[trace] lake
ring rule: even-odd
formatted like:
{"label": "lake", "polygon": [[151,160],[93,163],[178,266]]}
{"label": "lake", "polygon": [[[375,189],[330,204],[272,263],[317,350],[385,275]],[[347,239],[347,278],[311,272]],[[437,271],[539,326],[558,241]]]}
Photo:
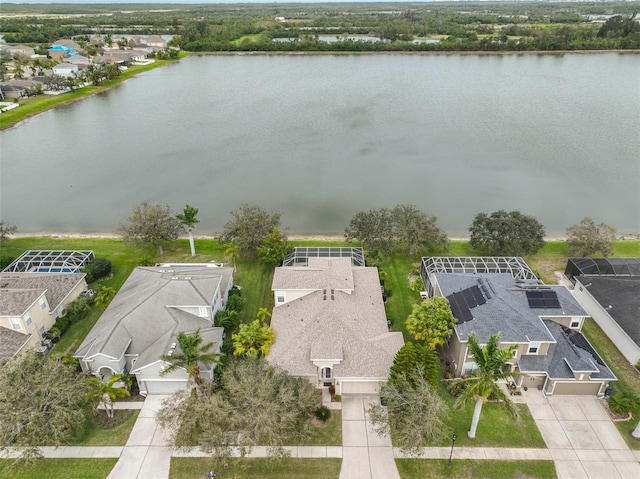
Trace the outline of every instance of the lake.
{"label": "lake", "polygon": [[356,211],[410,202],[438,218],[438,224],[452,236],[465,236],[475,213],[517,209],[539,218],[551,236],[563,234],[565,228],[586,216],[615,226],[621,235],[640,234],[640,54],[594,54],[512,55],[275,55],[195,56],[145,73],[109,91],[42,114],[0,133],[0,211],[3,220],[17,224],[20,232],[111,232],[126,219],[133,205],[144,201],[164,203],[179,211],[187,203],[201,208],[196,233],[209,235],[222,229],[231,211],[246,202],[283,212],[282,222],[292,234],[341,234]]}

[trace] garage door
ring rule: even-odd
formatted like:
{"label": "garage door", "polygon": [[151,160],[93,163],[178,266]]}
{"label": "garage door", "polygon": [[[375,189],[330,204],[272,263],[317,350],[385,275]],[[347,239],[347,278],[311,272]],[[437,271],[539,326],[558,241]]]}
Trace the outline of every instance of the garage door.
{"label": "garage door", "polygon": [[144,381],[146,388],[147,394],[171,394],[177,391],[182,389],[186,389],[186,381],[158,381],[148,380]]}
{"label": "garage door", "polygon": [[365,382],[345,381],[341,381],[341,395],[350,394],[375,394],[379,391],[380,385],[378,381],[373,382]]}
{"label": "garage door", "polygon": [[556,382],[553,391],[553,395],[596,395],[600,389],[601,383],[564,383]]}

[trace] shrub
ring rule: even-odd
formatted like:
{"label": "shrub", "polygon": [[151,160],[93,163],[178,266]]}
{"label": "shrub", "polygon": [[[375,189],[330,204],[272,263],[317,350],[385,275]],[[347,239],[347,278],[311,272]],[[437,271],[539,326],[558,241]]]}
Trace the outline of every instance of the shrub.
{"label": "shrub", "polygon": [[0,270],[3,270],[10,264],[15,260],[15,257],[8,255],[4,255],[0,256]]}
{"label": "shrub", "polygon": [[617,393],[610,396],[608,404],[609,408],[612,412],[616,414],[625,415],[629,413],[633,410],[638,406],[638,399],[628,394],[624,393]]}
{"label": "shrub", "polygon": [[337,394],[336,393],[333,397],[334,401],[337,402],[341,402],[341,395]]}
{"label": "shrub", "polygon": [[242,291],[239,289],[231,289],[228,294],[229,299],[230,298],[233,296],[242,296]]}
{"label": "shrub", "polygon": [[84,296],[77,298],[68,305],[66,309],[66,313],[65,317],[69,319],[71,322],[75,322],[81,319],[89,313],[91,301],[88,297]]}
{"label": "shrub", "polygon": [[227,302],[226,309],[230,311],[234,311],[239,312],[242,308],[244,301],[242,297],[238,295],[230,295]]}
{"label": "shrub", "polygon": [[86,274],[86,279],[87,283],[92,283],[99,279],[107,276],[111,273],[112,265],[110,261],[104,258],[96,258],[84,267],[82,271]]}
{"label": "shrub", "polygon": [[325,422],[331,417],[331,410],[325,406],[320,406],[315,410],[314,414],[316,418],[324,423]]}

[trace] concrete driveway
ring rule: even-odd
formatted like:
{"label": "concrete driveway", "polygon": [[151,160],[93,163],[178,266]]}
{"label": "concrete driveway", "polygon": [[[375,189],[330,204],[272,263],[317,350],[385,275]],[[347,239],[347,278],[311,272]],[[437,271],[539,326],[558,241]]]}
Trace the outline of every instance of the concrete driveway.
{"label": "concrete driveway", "polygon": [[343,432],[342,465],[339,479],[399,479],[399,474],[396,466],[390,438],[386,436],[381,438],[372,429],[367,418],[366,409],[373,403],[379,403],[379,396],[342,396],[342,428]]}
{"label": "concrete driveway", "polygon": [[554,461],[559,479],[640,479],[640,451],[631,451],[597,398],[593,396],[553,396],[546,399],[541,391],[529,390],[521,396],[527,404]]}

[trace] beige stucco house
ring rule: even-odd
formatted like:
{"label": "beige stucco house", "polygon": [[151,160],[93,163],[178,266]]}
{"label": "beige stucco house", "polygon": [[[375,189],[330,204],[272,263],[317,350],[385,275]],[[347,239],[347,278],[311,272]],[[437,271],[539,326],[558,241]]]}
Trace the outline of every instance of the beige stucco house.
{"label": "beige stucco house", "polygon": [[7,359],[27,350],[35,350],[42,346],[46,333],[55,323],[58,318],[64,316],[68,304],[78,297],[87,286],[84,273],[38,273],[26,272],[18,273],[12,272],[8,273],[4,272],[0,274],[0,344],[0,359]]}
{"label": "beige stucco house", "polygon": [[[139,267],[134,270],[74,355],[80,362],[82,369],[106,380],[113,375],[128,371],[136,376],[141,394],[167,394],[186,388],[188,377],[186,370],[180,369],[165,377],[161,373],[169,364],[160,359],[160,355],[171,355],[179,351],[177,336],[180,332],[189,333],[199,331],[205,343],[214,342],[214,352],[220,352],[224,329],[213,326],[215,313],[224,308],[233,282],[233,269],[214,264],[201,264],[165,264],[153,267]],[[201,371],[204,378],[210,380],[213,376],[214,364],[201,364]]]}
{"label": "beige stucco house", "polygon": [[275,342],[267,357],[268,361],[283,368],[293,375],[308,378],[315,387],[335,386],[337,394],[364,393],[375,393],[388,378],[389,371],[396,353],[403,344],[402,333],[389,332],[377,268],[364,266],[364,262],[354,258],[363,258],[360,248],[296,248],[295,252],[282,266],[275,269],[272,287],[275,303],[270,324],[275,333]]}
{"label": "beige stucco house", "polygon": [[454,332],[443,352],[448,365],[456,376],[470,374],[477,366],[468,349],[468,337],[474,332],[480,344],[485,344],[489,337],[501,333],[501,344],[516,347],[513,357],[506,367],[521,374],[514,379],[519,386],[537,387],[547,395],[560,394],[584,394],[603,395],[610,382],[617,379],[580,331],[584,320],[588,315],[565,286],[543,284],[521,258],[491,257],[427,257],[422,260],[421,275],[428,297],[441,296],[448,300],[456,321]]}

